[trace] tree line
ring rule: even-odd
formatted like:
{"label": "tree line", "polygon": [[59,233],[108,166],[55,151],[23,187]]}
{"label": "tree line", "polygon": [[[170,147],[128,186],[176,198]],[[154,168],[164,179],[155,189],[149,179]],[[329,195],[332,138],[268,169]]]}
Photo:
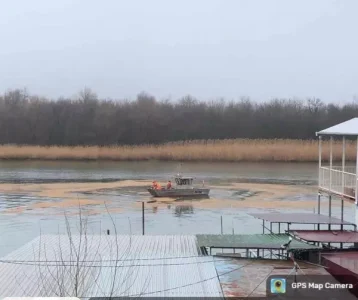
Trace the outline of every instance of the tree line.
{"label": "tree line", "polygon": [[101,100],[89,89],[82,90],[76,99],[69,99],[61,98],[53,100],[29,94],[24,90],[10,90],[0,96],[0,144],[53,145],[121,145],[154,144],[186,140],[233,139],[241,138],[258,139],[315,139],[315,132],[333,125],[358,116],[358,105],[354,103],[342,105],[334,104],[325,104],[320,99],[314,98],[304,100],[286,99],[275,99],[262,103],[257,103],[247,99],[242,99],[238,101],[226,101],[221,99],[213,101],[198,100],[191,96],[185,96],[177,101],[159,100],[149,94],[141,93],[133,100]]}

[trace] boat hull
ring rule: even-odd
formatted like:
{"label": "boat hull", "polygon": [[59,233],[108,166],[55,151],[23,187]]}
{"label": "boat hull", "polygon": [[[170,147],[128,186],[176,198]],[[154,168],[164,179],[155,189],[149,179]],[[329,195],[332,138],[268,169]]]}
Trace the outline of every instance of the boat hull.
{"label": "boat hull", "polygon": [[183,189],[165,189],[157,190],[150,188],[148,190],[150,194],[154,197],[181,197],[202,196],[208,196],[210,191],[210,189],[201,188]]}

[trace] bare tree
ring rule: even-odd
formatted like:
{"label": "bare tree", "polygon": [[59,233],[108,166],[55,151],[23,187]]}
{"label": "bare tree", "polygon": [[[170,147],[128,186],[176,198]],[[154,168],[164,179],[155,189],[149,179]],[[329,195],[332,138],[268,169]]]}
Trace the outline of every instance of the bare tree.
{"label": "bare tree", "polygon": [[79,95],[81,100],[86,103],[87,102],[92,101],[96,101],[98,97],[97,98],[97,94],[90,89],[91,88],[85,87],[84,89],[80,91]]}
{"label": "bare tree", "polygon": [[[94,297],[104,297],[108,298],[126,296],[130,296],[133,285],[138,286],[138,274],[143,272],[132,244],[132,237],[130,220],[128,219],[130,233],[128,242],[123,237],[119,239],[116,224],[106,204],[104,204],[109,218],[114,235],[99,235],[89,234],[89,216],[85,213],[83,208],[79,205],[77,221],[75,225],[64,211],[65,227],[66,234],[60,234],[60,229],[57,236],[44,236],[40,230],[39,244],[33,250],[34,260],[25,263],[36,270],[35,276],[28,276],[28,280],[38,287],[37,296],[48,297],[77,297],[81,298]],[[149,267],[148,272],[142,283],[141,289],[137,296],[145,293],[149,285],[150,278]],[[20,289],[23,289],[23,293],[27,295],[26,288],[18,281]]]}
{"label": "bare tree", "polygon": [[131,145],[148,143],[155,144],[166,142],[189,140],[251,138],[277,138],[310,139],[315,138],[314,133],[321,128],[325,128],[354,117],[358,117],[358,106],[354,103],[341,105],[333,104],[325,104],[321,99],[311,98],[305,101],[297,99],[275,99],[262,103],[256,103],[245,97],[239,101],[231,101],[227,102],[222,99],[218,99],[214,101],[201,101],[191,96],[184,97],[177,102],[157,101],[155,97],[144,92],[140,93],[134,101],[124,100],[99,100],[97,95],[90,89],[86,87],[73,99],[61,98],[56,101],[30,95],[26,90],[11,90],[0,96],[0,144],[63,145]]}

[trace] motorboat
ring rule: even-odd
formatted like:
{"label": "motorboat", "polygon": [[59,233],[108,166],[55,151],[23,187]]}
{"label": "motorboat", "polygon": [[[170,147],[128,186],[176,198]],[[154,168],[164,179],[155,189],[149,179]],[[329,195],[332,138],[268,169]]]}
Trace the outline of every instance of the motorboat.
{"label": "motorboat", "polygon": [[149,193],[154,197],[186,197],[209,196],[210,189],[205,186],[203,182],[201,187],[194,186],[193,183],[194,178],[190,177],[185,177],[178,174],[178,175],[174,177],[175,181],[175,186],[168,189],[166,188],[156,189],[153,187],[148,188]]}

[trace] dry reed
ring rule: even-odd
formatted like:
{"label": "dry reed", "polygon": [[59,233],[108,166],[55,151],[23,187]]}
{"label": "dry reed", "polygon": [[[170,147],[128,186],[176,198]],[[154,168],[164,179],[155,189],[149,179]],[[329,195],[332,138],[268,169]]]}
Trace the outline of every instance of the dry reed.
{"label": "dry reed", "polygon": [[[102,160],[125,161],[157,160],[176,161],[202,161],[245,162],[267,162],[271,161],[294,162],[316,162],[318,159],[318,141],[292,140],[260,140],[239,139],[235,140],[220,140],[190,141],[170,143],[159,145],[117,146],[108,146],[104,147],[96,146],[77,146],[73,147],[59,146],[44,147],[38,146],[0,145],[0,159],[15,160]],[[351,161],[355,160],[356,150],[355,142],[347,141],[346,154],[347,161]],[[340,160],[342,155],[342,145],[340,141],[334,141],[333,146],[333,160]],[[323,158],[326,162],[329,158],[329,146],[327,141],[323,141]]]}

